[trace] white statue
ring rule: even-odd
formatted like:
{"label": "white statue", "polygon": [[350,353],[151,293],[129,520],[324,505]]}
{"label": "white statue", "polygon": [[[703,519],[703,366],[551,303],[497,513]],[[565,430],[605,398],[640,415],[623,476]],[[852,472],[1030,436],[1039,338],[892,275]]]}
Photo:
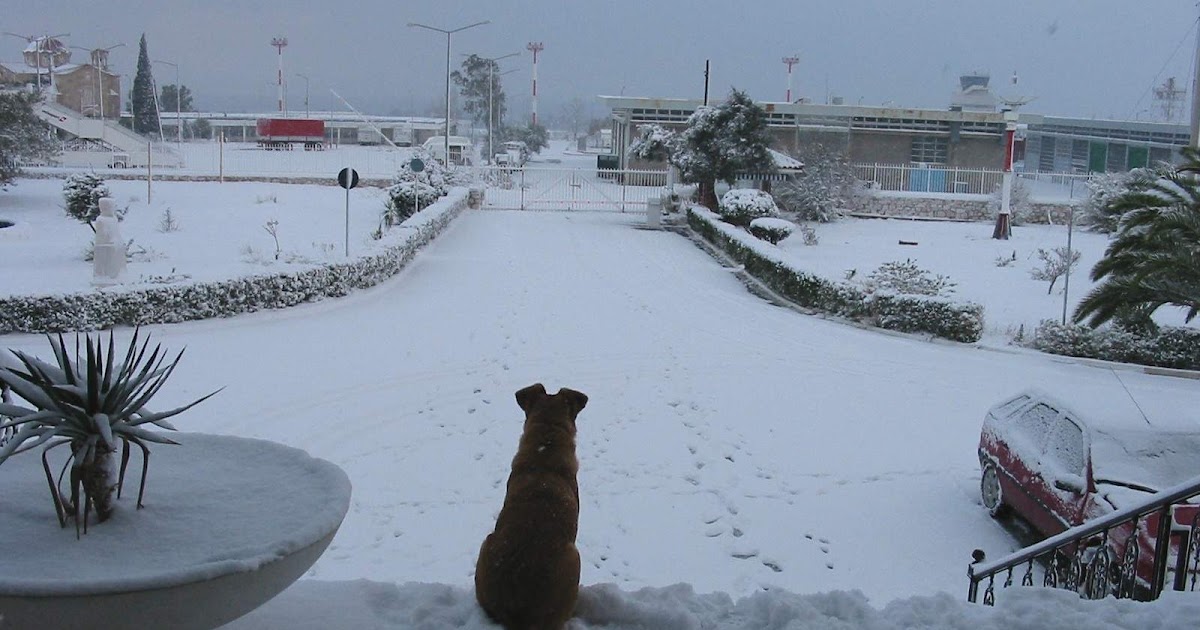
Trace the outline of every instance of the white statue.
{"label": "white statue", "polygon": [[119,221],[114,212],[114,201],[106,197],[99,199],[100,215],[94,222],[95,233],[93,267],[93,283],[98,285],[113,284],[119,281],[126,268],[126,245],[121,236]]}

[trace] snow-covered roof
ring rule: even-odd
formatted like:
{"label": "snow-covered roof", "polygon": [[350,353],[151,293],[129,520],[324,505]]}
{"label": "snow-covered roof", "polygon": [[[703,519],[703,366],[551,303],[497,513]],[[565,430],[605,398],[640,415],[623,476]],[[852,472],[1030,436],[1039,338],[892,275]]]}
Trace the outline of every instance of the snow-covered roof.
{"label": "snow-covered roof", "polygon": [[768,149],[771,156],[776,167],[781,170],[791,170],[798,171],[804,169],[804,163],[783,153],[772,149]]}

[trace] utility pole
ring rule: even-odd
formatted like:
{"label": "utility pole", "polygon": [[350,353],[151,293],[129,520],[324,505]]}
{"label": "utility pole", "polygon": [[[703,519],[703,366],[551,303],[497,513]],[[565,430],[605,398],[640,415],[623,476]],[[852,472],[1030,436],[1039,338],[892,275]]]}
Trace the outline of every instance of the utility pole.
{"label": "utility pole", "polygon": [[278,52],[278,70],[277,74],[278,96],[278,111],[282,113],[286,118],[286,109],[284,92],[283,73],[283,56],[282,58],[283,49],[288,45],[288,41],[286,37],[276,37],[271,40],[271,46],[276,47]]}
{"label": "utility pole", "polygon": [[787,67],[787,86],[785,102],[790,103],[792,102],[792,67],[799,62],[799,57],[795,55],[791,56],[785,57],[781,60]]}
{"label": "utility pole", "polygon": [[1198,29],[1196,43],[1195,58],[1193,65],[1195,74],[1193,80],[1192,106],[1190,123],[1190,146],[1200,148],[1200,31]]}
{"label": "utility pole", "polygon": [[537,120],[537,99],[538,95],[537,86],[537,65],[538,53],[544,49],[543,42],[529,42],[526,48],[533,53],[532,70],[532,126],[536,127],[538,123]]}
{"label": "utility pole", "polygon": [[704,107],[708,105],[709,82],[710,72],[710,61],[706,59],[704,74],[704,90],[703,101]]}

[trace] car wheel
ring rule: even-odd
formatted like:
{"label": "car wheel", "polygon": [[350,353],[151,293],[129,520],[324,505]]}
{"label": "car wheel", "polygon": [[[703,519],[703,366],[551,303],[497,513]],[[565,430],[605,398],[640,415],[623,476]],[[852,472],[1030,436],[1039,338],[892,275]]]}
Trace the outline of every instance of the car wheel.
{"label": "car wheel", "polygon": [[1007,508],[1003,498],[1003,492],[999,480],[998,472],[994,464],[988,462],[984,467],[981,478],[981,496],[984,507],[988,510],[990,515],[994,517],[999,517],[1003,515]]}

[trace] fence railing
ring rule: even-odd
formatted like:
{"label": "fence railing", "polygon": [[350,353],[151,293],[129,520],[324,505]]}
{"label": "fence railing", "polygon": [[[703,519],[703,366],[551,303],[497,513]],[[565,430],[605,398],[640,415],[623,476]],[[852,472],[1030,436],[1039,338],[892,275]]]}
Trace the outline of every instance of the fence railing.
{"label": "fence railing", "polygon": [[649,198],[664,196],[669,178],[667,171],[651,170],[615,170],[588,168],[561,168],[482,166],[475,169],[477,181],[487,186],[483,207],[528,210],[603,210],[625,212],[644,210]]}
{"label": "fence railing", "polygon": [[968,568],[969,585],[968,601],[977,602],[983,584],[983,604],[994,605],[997,576],[1002,579],[1001,588],[1013,586],[1015,572],[1020,571],[1021,586],[1035,586],[1035,573],[1041,573],[1041,586],[1072,590],[1089,599],[1109,597],[1155,600],[1167,586],[1169,573],[1174,573],[1169,587],[1176,591],[1196,590],[1200,576],[1200,507],[1187,501],[1200,495],[1200,476],[1189,481],[1150,496],[1138,503],[1090,521],[994,561],[987,561],[982,550],[976,550],[974,561]]}
{"label": "fence railing", "polygon": [[[991,195],[999,190],[1003,177],[1003,171],[996,169],[979,169],[907,164],[856,163],[852,167],[856,178],[875,190],[929,193]],[[1089,194],[1086,184],[1090,176],[1085,174],[1065,173],[1040,173],[1018,172],[1014,176],[1028,187],[1032,198],[1036,200],[1083,199]]]}

